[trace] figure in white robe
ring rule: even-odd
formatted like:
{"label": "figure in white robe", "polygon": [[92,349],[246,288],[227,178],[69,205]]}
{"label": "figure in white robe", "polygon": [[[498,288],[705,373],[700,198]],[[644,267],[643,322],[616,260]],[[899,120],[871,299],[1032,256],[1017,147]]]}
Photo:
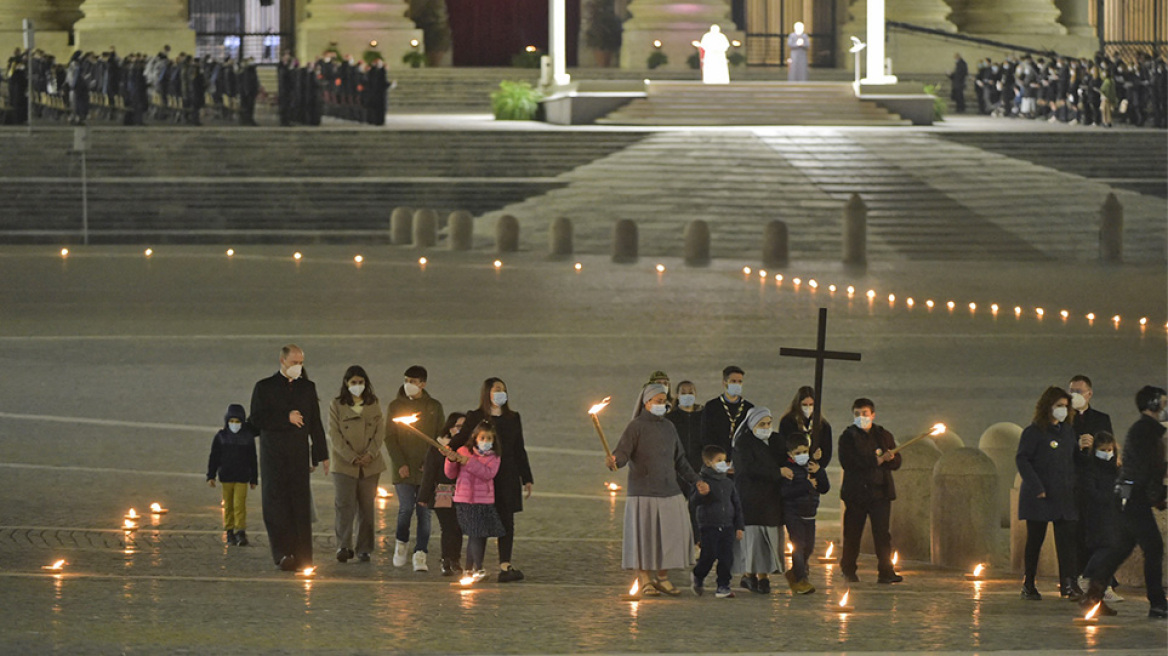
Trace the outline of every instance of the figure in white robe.
{"label": "figure in white robe", "polygon": [[808,81],[808,53],[810,42],[809,36],[805,32],[805,25],[801,22],[795,22],[794,27],[794,32],[789,35],[787,44],[790,55],[787,60],[788,66],[788,81]]}
{"label": "figure in white robe", "polygon": [[709,31],[702,38],[700,43],[702,62],[702,79],[704,84],[729,84],[729,77],[728,62],[726,54],[730,47],[730,43],[717,24],[711,26]]}

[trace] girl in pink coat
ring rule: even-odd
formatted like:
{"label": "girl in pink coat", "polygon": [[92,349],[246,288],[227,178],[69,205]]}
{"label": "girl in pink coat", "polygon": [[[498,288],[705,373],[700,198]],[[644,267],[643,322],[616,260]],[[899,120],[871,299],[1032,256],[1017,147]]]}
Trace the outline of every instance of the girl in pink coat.
{"label": "girl in pink coat", "polygon": [[474,428],[469,442],[455,452],[448,452],[447,461],[444,466],[447,477],[456,480],[453,499],[460,527],[468,539],[465,585],[476,583],[487,576],[483,566],[487,538],[504,536],[506,532],[495,508],[494,479],[500,465],[500,456],[494,426],[485,419]]}

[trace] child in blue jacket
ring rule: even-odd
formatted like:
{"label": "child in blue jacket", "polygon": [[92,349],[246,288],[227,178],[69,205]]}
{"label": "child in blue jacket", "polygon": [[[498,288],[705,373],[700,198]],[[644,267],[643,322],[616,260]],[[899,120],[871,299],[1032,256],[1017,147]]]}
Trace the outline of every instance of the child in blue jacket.
{"label": "child in blue jacket", "polygon": [[821,496],[830,490],[830,485],[826,472],[818,463],[810,459],[809,447],[806,435],[802,433],[792,433],[785,437],[788,459],[786,465],[793,473],[792,479],[783,479],[780,484],[780,491],[783,507],[783,518],[788,537],[793,546],[792,565],[785,574],[791,589],[795,594],[807,594],[816,591],[808,580],[808,562],[814,550],[816,535],[815,521]]}
{"label": "child in blue jacket", "polygon": [[227,545],[245,546],[249,544],[246,532],[246,506],[248,489],[254,489],[258,482],[258,469],[256,447],[257,432],[246,420],[246,411],[241,404],[230,404],[226,412],[223,429],[219,430],[214,437],[208,464],[207,482],[210,487],[215,487],[215,478],[219,479],[222,489],[224,520]]}

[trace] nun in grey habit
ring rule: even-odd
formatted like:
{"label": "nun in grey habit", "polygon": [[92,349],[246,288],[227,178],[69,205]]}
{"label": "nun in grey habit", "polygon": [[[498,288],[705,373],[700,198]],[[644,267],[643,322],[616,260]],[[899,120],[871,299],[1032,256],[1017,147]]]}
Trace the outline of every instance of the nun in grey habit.
{"label": "nun in grey habit", "polygon": [[694,539],[687,501],[678,484],[679,478],[701,488],[705,484],[689,465],[674,425],[665,418],[667,388],[655,383],[645,386],[641,392],[633,419],[625,429],[607,465],[614,470],[628,465],[627,498],[624,522],[622,568],[636,570],[639,594],[652,595],[662,593],[677,595],[680,591],[668,581],[668,570],[692,567]]}

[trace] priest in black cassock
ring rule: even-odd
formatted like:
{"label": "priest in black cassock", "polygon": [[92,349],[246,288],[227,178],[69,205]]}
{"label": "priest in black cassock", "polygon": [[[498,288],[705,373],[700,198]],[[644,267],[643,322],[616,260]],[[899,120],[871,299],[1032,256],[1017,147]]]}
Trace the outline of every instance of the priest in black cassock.
{"label": "priest in black cassock", "polygon": [[304,352],[294,344],[282,347],[279,372],[256,383],[251,402],[250,423],[260,430],[260,462],[263,516],[274,562],[285,572],[312,565],[312,516],[309,474],[322,463],[326,477],[328,473],[328,448],[320,415],[319,402],[315,387],[303,372]]}

